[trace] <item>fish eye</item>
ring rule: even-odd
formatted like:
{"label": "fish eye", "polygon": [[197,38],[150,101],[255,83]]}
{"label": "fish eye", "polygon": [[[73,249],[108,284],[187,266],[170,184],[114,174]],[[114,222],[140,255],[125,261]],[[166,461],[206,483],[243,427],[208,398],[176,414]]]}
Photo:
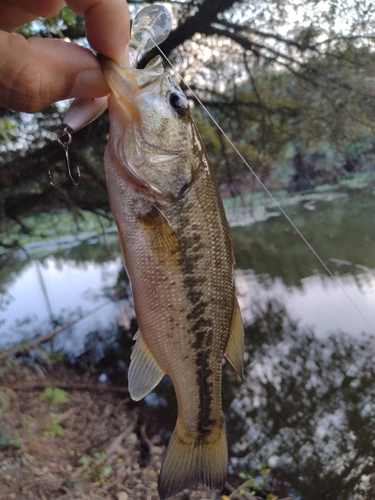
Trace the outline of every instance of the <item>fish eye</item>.
{"label": "fish eye", "polygon": [[169,99],[170,104],[175,111],[180,115],[184,115],[186,112],[188,108],[188,103],[187,99],[184,94],[174,92],[170,94]]}

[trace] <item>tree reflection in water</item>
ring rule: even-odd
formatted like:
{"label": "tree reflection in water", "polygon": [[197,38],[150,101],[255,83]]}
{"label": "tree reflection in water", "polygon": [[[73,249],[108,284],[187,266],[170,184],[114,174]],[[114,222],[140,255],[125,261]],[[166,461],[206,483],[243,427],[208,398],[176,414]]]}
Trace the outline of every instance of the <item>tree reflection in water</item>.
{"label": "tree reflection in water", "polygon": [[[374,361],[375,339],[368,335],[354,336],[338,331],[323,339],[315,337],[313,329],[303,329],[287,315],[284,307],[277,302],[271,301],[256,312],[254,322],[246,328],[244,382],[240,382],[227,362],[224,366],[223,401],[226,415],[231,458],[230,470],[235,477],[239,471],[254,471],[260,463],[267,463],[271,469],[270,490],[281,498],[295,494],[294,498],[302,500],[373,500],[375,488],[375,374]],[[106,373],[116,384],[125,384],[133,335],[137,328],[134,322],[129,330],[120,328],[117,337],[110,339],[108,332],[92,333],[87,337],[86,353],[77,358],[76,363],[82,368],[94,363],[98,373]],[[166,376],[152,393],[139,403],[140,418],[147,423],[147,434],[158,436],[162,443],[167,443],[176,420],[176,402],[172,384]]]}
{"label": "tree reflection in water", "polygon": [[232,454],[231,465],[235,471],[253,469],[261,462],[266,462],[272,469],[277,494],[285,494],[289,484],[292,490],[299,493],[297,497],[308,500],[327,499],[338,499],[373,500],[375,488],[374,460],[375,456],[375,382],[374,355],[375,339],[367,334],[356,338],[347,333],[335,332],[323,339],[316,338],[313,331],[308,329],[302,330],[287,315],[284,308],[276,302],[270,302],[257,314],[254,323],[246,329],[245,366],[245,380],[243,384],[236,383],[230,369],[226,369],[226,384],[223,389],[227,397],[230,384],[234,384],[236,393],[227,413]]}
{"label": "tree reflection in water", "polygon": [[[261,463],[267,463],[271,470],[271,491],[281,498],[294,493],[297,500],[373,500],[375,496],[375,373],[374,363],[375,338],[364,334],[356,336],[338,331],[323,338],[315,335],[312,329],[303,328],[290,318],[284,306],[273,300],[255,309],[251,325],[246,328],[244,382],[239,381],[228,363],[224,363],[223,400],[227,421],[231,454],[230,471],[236,476],[239,471],[252,471]],[[86,337],[83,352],[73,362],[82,369],[89,370],[93,363],[97,374],[105,373],[114,383],[127,385],[126,374],[136,326],[134,321],[127,327],[117,327],[116,322],[109,321],[107,329],[93,330]],[[160,385],[139,404],[140,416],[146,423],[148,435],[159,436],[162,443],[166,444],[176,421],[176,403],[172,383],[166,376]],[[71,334],[67,332],[52,341],[55,348],[67,345]],[[127,289],[128,283],[123,273],[118,278],[116,291]],[[119,294],[113,292],[108,295],[114,300],[119,299]]]}

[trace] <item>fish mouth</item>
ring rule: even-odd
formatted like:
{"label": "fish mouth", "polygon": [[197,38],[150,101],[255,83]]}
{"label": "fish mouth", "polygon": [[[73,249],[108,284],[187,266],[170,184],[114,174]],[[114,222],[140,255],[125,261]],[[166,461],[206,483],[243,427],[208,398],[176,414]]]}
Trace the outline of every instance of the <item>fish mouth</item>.
{"label": "fish mouth", "polygon": [[121,108],[124,114],[125,121],[128,123],[133,119],[137,118],[139,114],[137,108],[133,103],[133,97],[138,88],[138,87],[135,77],[134,69],[126,68],[113,60],[106,57],[98,53],[97,57],[101,66],[102,72],[114,96],[117,103]]}
{"label": "fish mouth", "polygon": [[98,53],[97,57],[105,79],[111,90],[111,94],[109,98],[109,108],[116,122],[122,125],[116,129],[122,131],[115,142],[115,148],[122,165],[127,171],[130,178],[137,187],[146,193],[151,194],[155,199],[171,200],[171,196],[155,184],[140,171],[145,163],[154,166],[171,162],[181,157],[181,151],[169,151],[149,142],[144,135],[140,126],[138,132],[133,138],[133,147],[136,152],[134,157],[124,154],[123,147],[119,146],[123,139],[125,130],[131,122],[141,123],[140,113],[134,102],[136,94],[141,88],[161,77],[161,71],[140,70],[133,68],[126,68],[114,61]]}
{"label": "fish mouth", "polygon": [[[101,65],[103,74],[110,88],[117,106],[121,108],[122,122],[126,127],[132,120],[140,122],[140,115],[137,107],[134,103],[135,94],[148,83],[151,83],[160,77],[160,72],[149,71],[132,68],[126,68],[114,61],[100,54],[96,55]],[[150,163],[158,163],[174,159],[180,156],[180,152],[170,152],[151,143],[146,139],[140,129],[135,139],[137,149],[150,155]]]}

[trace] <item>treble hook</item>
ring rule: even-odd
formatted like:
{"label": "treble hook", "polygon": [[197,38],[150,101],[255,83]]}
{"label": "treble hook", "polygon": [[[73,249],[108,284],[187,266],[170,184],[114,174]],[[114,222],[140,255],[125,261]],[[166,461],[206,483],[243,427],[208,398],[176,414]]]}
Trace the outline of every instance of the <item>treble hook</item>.
{"label": "treble hook", "polygon": [[[72,175],[71,170],[68,150],[69,146],[72,141],[72,136],[69,130],[69,127],[65,126],[59,133],[58,136],[58,143],[63,147],[65,156],[66,171],[66,175],[64,180],[59,183],[53,183],[52,178],[51,172],[49,169],[48,172],[49,182],[52,187],[58,187],[62,185],[69,179],[73,185],[79,185],[81,180],[81,176],[79,167],[77,166],[76,170],[77,174],[77,179],[76,181]],[[66,139],[63,138],[66,136]]]}

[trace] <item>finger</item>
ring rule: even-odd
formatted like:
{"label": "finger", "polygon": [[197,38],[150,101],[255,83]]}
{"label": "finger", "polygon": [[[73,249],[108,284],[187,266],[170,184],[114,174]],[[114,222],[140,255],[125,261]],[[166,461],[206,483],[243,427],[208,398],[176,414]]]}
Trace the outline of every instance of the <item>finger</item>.
{"label": "finger", "polygon": [[38,0],[37,2],[34,0],[18,0],[15,2],[9,2],[9,0],[0,0],[0,10],[1,14],[0,19],[0,29],[10,32],[14,31],[21,26],[39,17],[48,18],[54,15],[64,6],[65,2],[64,0]]}
{"label": "finger", "polygon": [[125,0],[67,0],[67,3],[74,12],[85,16],[85,21],[87,37],[91,47],[96,51],[120,63],[127,65],[129,61],[124,59],[124,54],[130,38],[130,29],[129,14],[127,4]]}
{"label": "finger", "polygon": [[0,45],[2,49],[0,53],[0,105],[16,111],[36,112],[53,102],[71,97],[99,97],[107,94],[109,89],[102,75],[98,61],[91,51],[75,44],[60,40],[33,38],[25,39],[19,35],[0,32]]}

